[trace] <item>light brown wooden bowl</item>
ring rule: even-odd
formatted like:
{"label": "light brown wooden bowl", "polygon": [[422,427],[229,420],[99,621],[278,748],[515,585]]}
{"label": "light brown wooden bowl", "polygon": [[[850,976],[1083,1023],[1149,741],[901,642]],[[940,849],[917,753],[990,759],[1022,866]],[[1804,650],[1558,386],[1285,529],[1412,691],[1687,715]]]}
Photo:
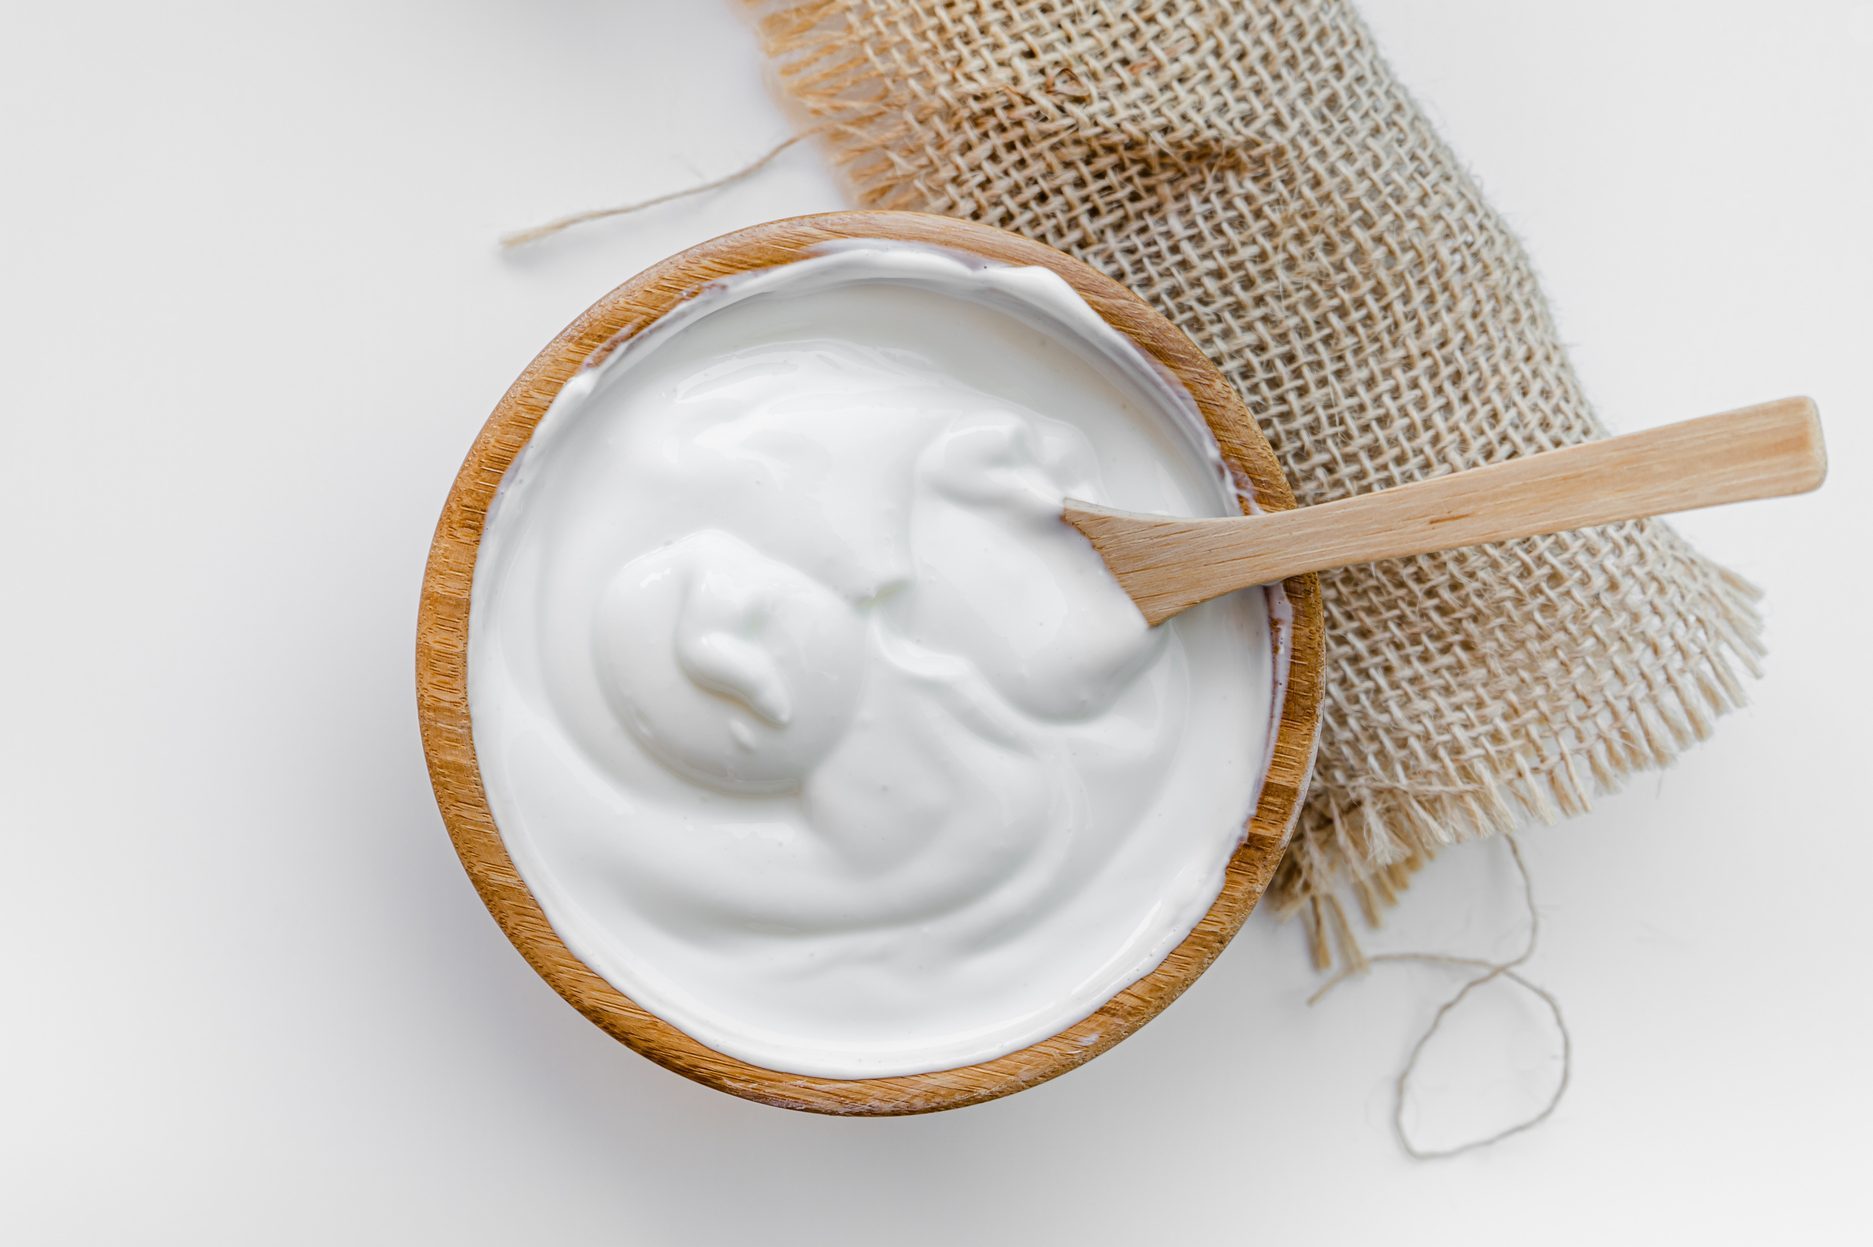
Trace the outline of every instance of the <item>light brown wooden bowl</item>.
{"label": "light brown wooden bowl", "polygon": [[486,514],[499,482],[566,381],[588,360],[603,355],[717,278],[795,261],[829,239],[874,238],[934,244],[1012,264],[1043,266],[1061,275],[1109,322],[1175,375],[1194,397],[1229,462],[1265,509],[1290,509],[1295,503],[1275,457],[1239,397],[1191,341],[1128,289],[1052,248],[991,227],[917,213],[850,211],[769,222],[714,239],[657,264],[602,298],[543,349],[498,403],[470,450],[442,511],[425,573],[417,633],[417,693],[422,737],[437,802],[459,857],[494,919],[533,968],[568,1001],[609,1034],[671,1070],[723,1091],[772,1105],[830,1114],[889,1115],[929,1112],[990,1100],[1053,1078],[1103,1053],[1158,1014],[1209,966],[1243,923],[1266,887],[1292,829],[1308,779],[1315,744],[1323,632],[1317,584],[1311,574],[1284,582],[1293,613],[1286,693],[1259,806],[1227,871],[1225,886],[1204,919],[1156,970],[1112,998],[1098,1012],[1044,1041],[990,1061],[951,1070],[899,1077],[840,1080],[775,1072],[718,1053],[638,1006],[573,955],[553,929],[506,852],[486,799],[472,741],[466,682],[471,582]]}

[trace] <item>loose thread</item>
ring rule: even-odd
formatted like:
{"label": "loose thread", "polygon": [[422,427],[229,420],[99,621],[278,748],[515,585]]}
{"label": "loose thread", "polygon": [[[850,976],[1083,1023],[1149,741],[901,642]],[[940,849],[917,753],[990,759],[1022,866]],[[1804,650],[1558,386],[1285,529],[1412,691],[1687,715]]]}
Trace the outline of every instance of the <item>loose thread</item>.
{"label": "loose thread", "polygon": [[[1410,963],[1444,965],[1484,971],[1471,979],[1439,1007],[1412,1048],[1395,1081],[1394,1128],[1402,1149],[1415,1160],[1443,1159],[1488,1147],[1539,1125],[1552,1115],[1567,1090],[1571,1076],[1572,1038],[1556,996],[1516,971],[1536,952],[1540,929],[1531,876],[1516,838],[1511,835],[1504,838],[1520,878],[1529,934],[1521,953],[1505,962],[1446,954],[1411,952],[1381,953],[1366,957],[1367,966],[1382,963]],[[1551,1097],[1538,1112],[1493,1134],[1445,1149],[1421,1149],[1411,1138],[1405,1122],[1405,1106],[1411,1081],[1424,1051],[1447,1018],[1473,991],[1499,978],[1512,982],[1540,1000],[1549,1009],[1561,1041],[1561,1074]],[[1323,984],[1306,1002],[1311,1006],[1345,981],[1365,971],[1366,965],[1348,966]]]}
{"label": "loose thread", "polygon": [[501,237],[500,246],[511,249],[544,239],[572,227],[598,220],[635,213],[656,206],[728,186],[758,172],[791,147],[823,130],[824,126],[815,126],[799,132],[783,140],[750,162],[723,176],[694,185],[641,200],[611,207],[570,214],[534,227],[509,233]]}

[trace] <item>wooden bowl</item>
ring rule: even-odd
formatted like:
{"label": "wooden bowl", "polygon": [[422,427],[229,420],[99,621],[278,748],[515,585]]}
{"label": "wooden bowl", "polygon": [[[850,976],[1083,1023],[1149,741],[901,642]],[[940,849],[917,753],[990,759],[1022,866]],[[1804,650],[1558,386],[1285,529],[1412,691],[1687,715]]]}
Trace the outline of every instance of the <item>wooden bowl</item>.
{"label": "wooden bowl", "polygon": [[634,1003],[572,954],[553,929],[504,848],[485,795],[472,740],[467,691],[467,648],[471,583],[486,515],[499,482],[566,381],[586,362],[611,350],[716,278],[793,262],[831,239],[874,238],[938,245],[1017,265],[1044,266],[1062,276],[1107,321],[1173,373],[1193,396],[1228,461],[1265,509],[1290,509],[1294,500],[1275,457],[1239,397],[1191,341],[1128,289],[1052,248],[994,228],[925,214],[856,210],[770,222],[714,239],[657,264],[603,297],[546,346],[501,399],[469,451],[440,516],[424,578],[417,634],[417,693],[423,743],[439,807],[461,862],[497,923],[532,967],[570,1003],[614,1037],[667,1068],[718,1089],[763,1103],[830,1114],[887,1115],[929,1112],[990,1100],[1053,1078],[1103,1053],[1158,1014],[1208,967],[1246,919],[1271,877],[1299,810],[1314,752],[1323,632],[1317,584],[1311,575],[1284,583],[1292,613],[1287,687],[1259,805],[1229,866],[1222,891],[1202,921],[1159,967],[1088,1017],[1045,1041],[976,1065],[909,1076],[839,1080],[772,1071],[717,1053]]}

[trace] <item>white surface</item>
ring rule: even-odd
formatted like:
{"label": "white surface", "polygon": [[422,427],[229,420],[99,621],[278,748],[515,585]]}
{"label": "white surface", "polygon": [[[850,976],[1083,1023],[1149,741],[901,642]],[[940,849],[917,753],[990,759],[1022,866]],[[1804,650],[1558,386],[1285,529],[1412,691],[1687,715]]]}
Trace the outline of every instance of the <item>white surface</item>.
{"label": "white surface", "polygon": [[[1309,1011],[1300,930],[1259,917],[1202,984],[1140,1035],[1073,1076],[996,1104],[931,1118],[854,1123],[746,1105],[663,1072],[606,1039],[537,981],[490,923],[449,851],[421,769],[409,670],[416,587],[437,507],[473,430],[533,352],[600,291],[677,246],[753,220],[839,204],[836,183],[800,148],[751,183],[502,259],[490,245],[499,230],[720,173],[785,134],[737,16],[716,0],[324,5],[9,5],[0,63],[0,322],[6,367],[5,611],[0,611],[0,814],[9,883],[0,913],[0,1238],[10,1242],[493,1241],[785,1242],[1170,1241],[1207,1232],[1221,1241],[1847,1241],[1864,1238],[1867,1163],[1868,592],[1868,401],[1873,11],[1866,3],[1413,3],[1367,0],[1384,45],[1531,245],[1592,392],[1623,429],[1798,390],[1815,394],[1827,418],[1835,475],[1821,496],[1693,517],[1684,528],[1768,589],[1773,653],[1753,705],[1662,779],[1645,778],[1574,825],[1527,836],[1548,929],[1534,976],[1562,994],[1579,1043],[1574,1090],[1550,1125],[1490,1152],[1432,1166],[1404,1161],[1387,1131],[1390,1073],[1447,980],[1432,971],[1390,970]],[[1425,1090],[1452,1128],[1538,1091],[1553,1067],[1532,1013],[1503,995],[1454,1036]],[[1455,853],[1414,892],[1377,944],[1509,948],[1513,914],[1500,847]]]}

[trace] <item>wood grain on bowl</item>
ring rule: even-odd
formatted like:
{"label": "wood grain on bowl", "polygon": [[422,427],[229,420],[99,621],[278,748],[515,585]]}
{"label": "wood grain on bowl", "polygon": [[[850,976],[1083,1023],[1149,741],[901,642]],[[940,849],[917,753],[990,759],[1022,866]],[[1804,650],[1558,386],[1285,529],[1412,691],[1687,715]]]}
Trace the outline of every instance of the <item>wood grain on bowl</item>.
{"label": "wood grain on bowl", "polygon": [[1229,866],[1223,890],[1202,921],[1159,967],[1084,1019],[1047,1040],[990,1061],[928,1074],[847,1080],[802,1076],[757,1067],[714,1051],[643,1009],[587,967],[561,941],[507,854],[486,799],[473,747],[467,695],[467,643],[472,579],[484,523],[499,482],[568,378],[716,279],[807,258],[815,247],[834,240],[873,238],[940,246],[1011,264],[1045,266],[1063,277],[1106,321],[1144,349],[1191,393],[1229,463],[1265,510],[1289,510],[1295,503],[1275,457],[1236,393],[1188,339],[1125,287],[1049,247],[989,227],[923,214],[852,211],[770,222],[712,240],[662,262],[605,295],[545,348],[501,399],[474,442],[446,500],[424,577],[417,633],[417,693],[423,743],[438,804],[458,855],[485,904],[515,947],[556,991],[609,1034],[671,1070],[731,1094],[778,1106],[832,1114],[886,1115],[928,1112],[986,1101],[1056,1077],[1109,1049],[1164,1009],[1207,968],[1243,923],[1267,885],[1297,816],[1312,760],[1319,703],[1322,626],[1317,584],[1311,575],[1283,582],[1292,611],[1286,688],[1259,805]]}

